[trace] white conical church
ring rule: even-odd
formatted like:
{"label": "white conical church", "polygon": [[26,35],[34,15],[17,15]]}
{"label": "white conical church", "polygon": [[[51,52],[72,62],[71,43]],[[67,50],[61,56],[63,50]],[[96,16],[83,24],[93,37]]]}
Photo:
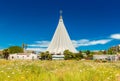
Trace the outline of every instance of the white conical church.
{"label": "white conical church", "polygon": [[[72,51],[70,52],[76,53],[77,51],[73,45],[68,33],[65,27],[62,17],[62,15],[60,15],[60,19],[59,20],[58,25],[55,32],[51,42],[47,49],[47,51],[48,51],[52,54],[64,54],[62,53],[66,50]],[[60,14],[62,13],[61,11]]]}

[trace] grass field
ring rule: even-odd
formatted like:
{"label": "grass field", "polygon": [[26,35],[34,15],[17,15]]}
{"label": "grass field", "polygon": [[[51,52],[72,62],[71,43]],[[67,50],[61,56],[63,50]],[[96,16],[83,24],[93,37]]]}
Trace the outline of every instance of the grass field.
{"label": "grass field", "polygon": [[77,61],[73,60],[63,61],[33,61],[25,60],[21,61],[19,60],[13,61],[7,60],[9,61],[4,60],[0,60],[0,81],[120,81],[120,62],[112,63],[98,63],[91,61]]}

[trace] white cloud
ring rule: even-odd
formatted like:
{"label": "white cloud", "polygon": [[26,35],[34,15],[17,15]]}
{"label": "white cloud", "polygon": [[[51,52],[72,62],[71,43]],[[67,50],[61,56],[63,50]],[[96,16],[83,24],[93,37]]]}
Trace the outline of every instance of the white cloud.
{"label": "white cloud", "polygon": [[120,34],[112,34],[110,37],[110,38],[115,39],[116,39],[120,40]]}
{"label": "white cloud", "polygon": [[[105,44],[111,41],[113,39],[107,39],[97,40],[93,40],[91,41],[87,39],[82,39],[80,40],[72,40],[74,46],[77,47],[84,46],[88,46],[100,44]],[[50,43],[50,41],[35,41],[35,44],[28,44],[28,46],[27,50],[39,51],[43,51],[41,52],[45,51]]]}
{"label": "white cloud", "polygon": [[28,44],[28,46],[27,50],[39,51],[44,52],[47,48],[50,42],[51,41],[35,41],[35,43],[33,44]]}
{"label": "white cloud", "polygon": [[38,51],[43,52],[47,49],[45,48],[27,48],[26,50]]}
{"label": "white cloud", "polygon": [[51,41],[35,41],[35,44],[28,44],[29,47],[42,47],[43,48],[48,47],[48,46],[50,42]]}
{"label": "white cloud", "polygon": [[111,41],[111,39],[107,39],[95,40],[89,41],[91,40],[86,39],[82,39],[80,40],[76,40],[78,41],[74,40],[72,41],[74,46],[76,47],[83,46],[88,46],[100,44],[105,44]]}
{"label": "white cloud", "polygon": [[49,41],[34,41],[37,43],[49,43]]}

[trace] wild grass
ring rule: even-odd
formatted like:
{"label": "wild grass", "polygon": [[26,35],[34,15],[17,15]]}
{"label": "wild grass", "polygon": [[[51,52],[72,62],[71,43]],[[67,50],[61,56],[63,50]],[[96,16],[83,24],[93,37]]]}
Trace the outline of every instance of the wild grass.
{"label": "wild grass", "polygon": [[9,61],[4,60],[0,60],[0,81],[120,81],[120,62],[104,63],[98,63],[91,61],[78,61],[72,60],[64,61],[66,60],[58,61],[40,61],[22,60],[7,60]]}

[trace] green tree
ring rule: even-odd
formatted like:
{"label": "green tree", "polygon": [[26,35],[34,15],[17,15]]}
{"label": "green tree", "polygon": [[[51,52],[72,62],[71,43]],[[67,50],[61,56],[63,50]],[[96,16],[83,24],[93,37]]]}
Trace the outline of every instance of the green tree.
{"label": "green tree", "polygon": [[4,59],[8,60],[9,56],[9,54],[8,49],[4,49],[3,51]]}
{"label": "green tree", "polygon": [[48,53],[50,52],[48,51],[44,52],[43,52],[40,54],[41,60],[52,60],[52,55]]}
{"label": "green tree", "polygon": [[90,54],[90,50],[87,50],[86,53],[87,56],[91,55]]}
{"label": "green tree", "polygon": [[83,58],[84,57],[81,50],[80,52],[79,50],[79,52],[74,55],[76,55],[76,59],[79,60]]}
{"label": "green tree", "polygon": [[68,50],[65,50],[64,53],[64,58],[65,60],[69,60],[75,58],[75,54],[74,54]]}
{"label": "green tree", "polygon": [[112,47],[108,49],[107,54],[111,55],[116,54],[115,48],[113,47]]}
{"label": "green tree", "polygon": [[45,53],[43,52],[40,53],[41,60],[45,60]]}
{"label": "green tree", "polygon": [[104,49],[103,54],[107,54],[107,51],[105,50]]}
{"label": "green tree", "polygon": [[86,59],[93,59],[93,53],[89,50],[87,50],[86,53],[87,56]]}
{"label": "green tree", "polygon": [[101,51],[100,49],[97,53],[97,54],[102,55],[103,53],[102,49]]}
{"label": "green tree", "polygon": [[23,48],[18,46],[12,46],[8,48],[10,54],[19,53],[23,53]]}

